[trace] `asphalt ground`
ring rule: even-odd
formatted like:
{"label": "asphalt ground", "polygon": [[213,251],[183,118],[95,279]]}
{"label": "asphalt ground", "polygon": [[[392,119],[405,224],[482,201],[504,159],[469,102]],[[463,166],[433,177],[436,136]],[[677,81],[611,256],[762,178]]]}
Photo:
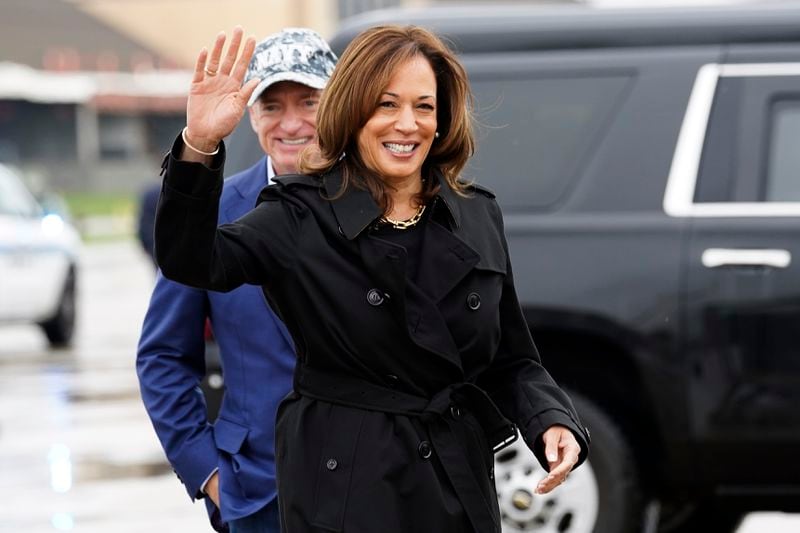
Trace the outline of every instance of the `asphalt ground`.
{"label": "asphalt ground", "polygon": [[[79,279],[79,322],[75,345],[72,349],[51,351],[36,326],[7,326],[0,328],[0,532],[50,533],[56,531],[74,531],[82,533],[140,533],[146,531],[193,532],[210,531],[201,501],[193,504],[167,463],[141,403],[134,367],[136,343],[154,279],[153,268],[133,240],[87,245],[82,252]],[[795,533],[800,531],[800,515],[759,513],[749,515],[737,533]]]}

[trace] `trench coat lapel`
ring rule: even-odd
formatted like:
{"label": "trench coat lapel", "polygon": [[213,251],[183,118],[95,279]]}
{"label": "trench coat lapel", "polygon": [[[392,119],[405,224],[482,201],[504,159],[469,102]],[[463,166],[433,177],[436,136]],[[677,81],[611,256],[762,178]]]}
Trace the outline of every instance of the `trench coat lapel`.
{"label": "trench coat lapel", "polygon": [[434,303],[438,302],[454,288],[470,272],[480,259],[479,254],[457,236],[431,218],[426,226],[424,239],[422,244],[417,282],[420,288]]}
{"label": "trench coat lapel", "polygon": [[[441,356],[462,370],[459,353],[445,320],[437,306],[438,302],[462,280],[480,260],[480,255],[452,231],[431,217],[425,227],[416,283],[407,281],[405,256],[397,245],[372,236],[365,230],[383,213],[368,191],[351,187],[343,196],[335,197],[341,188],[342,178],[340,173],[334,172],[324,176],[325,193],[332,198],[331,205],[341,234],[349,240],[356,242],[361,256],[373,282],[389,296],[389,303],[400,319],[405,321],[412,340],[422,347]],[[448,218],[446,223],[458,232],[461,214],[458,200],[447,185],[442,183],[438,199],[442,204],[442,218]]]}

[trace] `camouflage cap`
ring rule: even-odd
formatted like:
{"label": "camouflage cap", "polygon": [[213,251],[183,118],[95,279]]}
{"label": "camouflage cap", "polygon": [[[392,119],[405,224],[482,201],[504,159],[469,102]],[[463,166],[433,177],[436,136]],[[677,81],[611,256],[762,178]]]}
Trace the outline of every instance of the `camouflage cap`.
{"label": "camouflage cap", "polygon": [[252,94],[247,105],[251,106],[268,87],[280,81],[292,81],[317,89],[324,88],[334,68],[337,58],[323,38],[312,30],[304,28],[287,28],[269,36],[257,44],[248,68],[244,82],[257,78],[262,80]]}

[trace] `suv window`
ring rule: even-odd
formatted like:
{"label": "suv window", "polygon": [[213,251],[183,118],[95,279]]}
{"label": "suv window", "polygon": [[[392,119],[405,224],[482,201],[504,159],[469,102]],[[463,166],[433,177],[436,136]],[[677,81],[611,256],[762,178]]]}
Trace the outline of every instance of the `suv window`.
{"label": "suv window", "polygon": [[779,99],[772,103],[770,115],[770,128],[768,157],[764,196],[766,201],[800,201],[800,179],[798,179],[798,169],[800,169],[800,99]]}
{"label": "suv window", "polygon": [[483,72],[471,76],[471,85],[476,98],[477,138],[476,155],[463,175],[494,190],[505,210],[542,210],[557,202],[576,177],[579,164],[596,144],[604,125],[623,95],[630,77],[626,75],[561,75],[557,77],[503,78],[496,73]]}
{"label": "suv window", "polygon": [[784,203],[800,201],[800,182],[797,178],[797,169],[800,165],[800,75],[763,75],[755,65],[733,65],[736,75],[726,75],[724,70],[718,80],[709,115],[694,195],[694,204],[733,203]]}

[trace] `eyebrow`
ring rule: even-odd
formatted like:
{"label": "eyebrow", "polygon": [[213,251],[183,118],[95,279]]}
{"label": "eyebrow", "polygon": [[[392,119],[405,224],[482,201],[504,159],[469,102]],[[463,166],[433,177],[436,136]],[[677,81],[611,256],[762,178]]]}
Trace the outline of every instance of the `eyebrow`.
{"label": "eyebrow", "polygon": [[[419,100],[428,99],[434,99],[436,98],[432,95],[423,95],[418,98]],[[386,91],[382,94],[386,95],[393,96],[391,97],[399,98],[398,94],[387,91]]]}

